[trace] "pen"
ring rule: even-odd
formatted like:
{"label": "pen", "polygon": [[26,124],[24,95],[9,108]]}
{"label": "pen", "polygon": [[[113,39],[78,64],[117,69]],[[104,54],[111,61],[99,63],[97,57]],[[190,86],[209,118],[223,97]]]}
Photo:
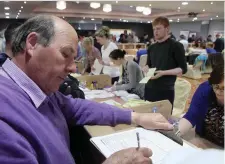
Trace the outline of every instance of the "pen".
{"label": "pen", "polygon": [[140,146],[140,141],[139,134],[140,133],[136,132],[137,139],[137,143],[138,145],[137,150],[139,150]]}

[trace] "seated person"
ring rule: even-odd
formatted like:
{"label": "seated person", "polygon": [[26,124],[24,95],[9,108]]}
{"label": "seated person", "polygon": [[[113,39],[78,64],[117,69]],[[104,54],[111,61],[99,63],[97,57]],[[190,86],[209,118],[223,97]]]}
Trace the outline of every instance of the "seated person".
{"label": "seated person", "polygon": [[196,127],[195,131],[197,134],[213,143],[222,147],[224,147],[224,64],[220,64],[215,66],[212,71],[208,80],[200,85],[193,96],[192,101],[190,107],[188,111],[180,121],[179,124],[179,130],[181,136],[189,132],[190,128]]}
{"label": "seated person", "polygon": [[206,49],[207,54],[210,54],[217,53],[215,49],[213,48],[214,46],[215,45],[211,42],[209,42],[208,44],[207,42]]}
{"label": "seated person", "polygon": [[93,66],[96,59],[98,59],[99,63],[103,64],[100,51],[95,47],[93,46],[94,44],[93,38],[91,37],[85,37],[83,40],[83,44],[82,44],[84,49],[85,63],[85,67],[83,71],[82,72],[83,75],[85,72],[90,73]]}
{"label": "seated person", "polygon": [[9,24],[5,30],[4,34],[5,38],[5,53],[1,53],[0,56],[0,66],[2,66],[2,65],[5,61],[8,58],[12,58],[13,54],[12,56],[11,43],[12,37],[15,29],[21,25],[21,23],[17,22]]}
{"label": "seated person", "polygon": [[129,92],[129,93],[133,93],[137,95],[142,99],[143,99],[144,95],[144,85],[139,83],[142,79],[143,78],[143,74],[141,69],[138,64],[132,61],[126,61],[124,57],[126,53],[125,51],[118,49],[116,49],[111,52],[109,56],[111,60],[115,65],[120,66],[122,65],[122,84],[118,84],[113,86],[111,89],[112,91],[119,90],[125,90]]}
{"label": "seated person", "polygon": [[139,64],[140,60],[140,57],[143,55],[147,55],[147,49],[141,49],[141,45],[137,45],[136,48],[137,46],[137,51],[136,56],[134,60],[136,62]]}

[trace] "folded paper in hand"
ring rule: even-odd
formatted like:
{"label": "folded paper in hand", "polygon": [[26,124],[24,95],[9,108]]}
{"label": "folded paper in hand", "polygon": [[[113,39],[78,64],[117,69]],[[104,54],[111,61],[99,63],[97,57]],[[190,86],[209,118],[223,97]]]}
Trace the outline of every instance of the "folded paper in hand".
{"label": "folded paper in hand", "polygon": [[103,65],[99,63],[99,62],[97,58],[94,63],[93,68],[96,70],[92,70],[92,73],[95,75],[99,75],[101,73],[103,66]]}
{"label": "folded paper in hand", "polygon": [[152,76],[154,76],[154,74],[156,70],[156,68],[151,68],[150,70],[149,68],[148,74],[147,72],[146,77],[145,77],[138,83],[147,83]]}

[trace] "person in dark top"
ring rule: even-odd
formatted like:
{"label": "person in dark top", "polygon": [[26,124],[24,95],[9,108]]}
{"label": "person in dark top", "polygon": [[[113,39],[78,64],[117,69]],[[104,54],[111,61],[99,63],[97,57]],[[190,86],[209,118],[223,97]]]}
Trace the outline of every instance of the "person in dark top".
{"label": "person in dark top", "polygon": [[193,36],[188,38],[188,42],[191,43],[195,41],[195,35],[191,35]]}
{"label": "person in dark top", "polygon": [[5,30],[4,34],[6,43],[5,52],[6,53],[1,53],[0,56],[0,66],[2,66],[2,65],[8,57],[11,58],[12,58],[13,54],[12,56],[11,46],[11,42],[15,29],[21,25],[21,23],[17,22],[15,23],[13,23],[9,24]]}
{"label": "person in dark top", "polygon": [[153,25],[154,36],[156,40],[156,42],[148,48],[148,54],[147,63],[143,70],[146,74],[150,68],[156,68],[156,73],[148,82],[145,87],[145,99],[152,102],[156,101],[165,100],[169,100],[172,105],[174,101],[174,86],[176,79],[176,75],[181,75],[187,72],[187,66],[185,58],[185,53],[184,48],[182,44],[170,38],[169,31],[169,20],[165,17],[159,17],[154,20]]}
{"label": "person in dark top", "polygon": [[207,40],[207,42],[212,42],[212,35],[208,35]]}
{"label": "person in dark top", "polygon": [[214,143],[219,146],[224,147],[224,63],[215,66],[209,77],[208,81],[202,83],[195,92],[191,102],[190,107],[188,111],[180,121],[179,126],[180,135],[182,136],[186,134],[194,127],[196,127],[195,130],[198,135]]}
{"label": "person in dark top", "polygon": [[169,34],[171,39],[177,40],[176,39],[176,38],[171,31]]}
{"label": "person in dark top", "polygon": [[127,41],[125,35],[126,34],[121,34],[119,39],[118,42],[121,43],[127,43]]}
{"label": "person in dark top", "polygon": [[214,46],[215,44],[214,49],[218,52],[222,52],[224,49],[224,39],[222,38],[220,38],[220,34],[217,34],[216,37],[216,41],[215,39]]}

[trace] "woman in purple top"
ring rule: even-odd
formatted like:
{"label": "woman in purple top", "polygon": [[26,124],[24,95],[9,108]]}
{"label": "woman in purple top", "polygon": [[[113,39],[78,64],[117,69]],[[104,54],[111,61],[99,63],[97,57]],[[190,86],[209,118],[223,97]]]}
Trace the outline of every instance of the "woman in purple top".
{"label": "woman in purple top", "polygon": [[[209,79],[205,82],[200,85],[193,96],[192,101],[190,107],[188,111],[180,121],[179,124],[180,135],[183,135],[189,132],[192,127],[196,127],[195,132],[201,137],[219,146],[224,147],[224,64],[222,64],[214,67]],[[200,139],[197,143],[204,141]]]}

